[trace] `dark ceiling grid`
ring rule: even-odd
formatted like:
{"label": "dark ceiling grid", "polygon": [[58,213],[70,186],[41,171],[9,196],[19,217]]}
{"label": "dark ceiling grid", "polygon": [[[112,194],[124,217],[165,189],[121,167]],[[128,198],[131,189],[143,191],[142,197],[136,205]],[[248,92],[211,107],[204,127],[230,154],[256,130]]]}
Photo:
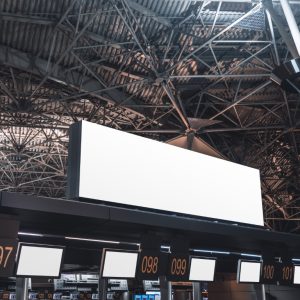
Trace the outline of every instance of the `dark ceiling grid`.
{"label": "dark ceiling grid", "polygon": [[[74,122],[84,119],[162,141],[166,141],[181,134],[193,134],[203,139],[231,160],[261,169],[263,198],[266,226],[279,230],[298,232],[300,228],[299,208],[299,94],[283,91],[269,79],[272,69],[291,56],[278,29],[260,1],[243,0],[232,2],[228,1],[120,0],[100,1],[78,0],[58,1],[2,0],[0,4],[0,160],[1,164],[0,189],[54,197],[65,197],[68,136],[68,127]],[[273,1],[274,11],[284,20],[278,1]],[[300,16],[300,6],[291,1],[296,18]],[[192,118],[202,119],[196,122]],[[195,124],[202,124],[199,129]]]}

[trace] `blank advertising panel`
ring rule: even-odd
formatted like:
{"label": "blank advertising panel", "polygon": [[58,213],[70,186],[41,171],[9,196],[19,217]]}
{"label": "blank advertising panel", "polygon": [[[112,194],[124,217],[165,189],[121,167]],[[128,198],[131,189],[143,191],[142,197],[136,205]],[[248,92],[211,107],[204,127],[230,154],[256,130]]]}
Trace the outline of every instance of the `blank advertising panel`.
{"label": "blank advertising panel", "polygon": [[295,265],[294,268],[294,274],[293,283],[299,285],[300,283],[300,265]]}
{"label": "blank advertising panel", "polygon": [[248,167],[181,148],[88,122],[84,121],[73,125],[71,132],[71,137],[69,157],[68,182],[69,198],[86,198],[128,205],[217,219],[263,226],[263,216],[259,170]]}
{"label": "blank advertising panel", "polygon": [[21,244],[19,252],[16,275],[24,277],[49,277],[58,278],[60,275],[60,273],[64,249],[63,247],[45,246],[23,245]]}
{"label": "blank advertising panel", "polygon": [[138,257],[138,252],[127,251],[109,250],[104,249],[103,256],[101,266],[101,277],[106,278],[134,278],[136,273],[136,269]]}
{"label": "blank advertising panel", "polygon": [[205,281],[209,282],[214,281],[216,259],[212,259],[200,258],[192,257],[191,260],[190,265],[190,269],[189,280],[194,281]]}
{"label": "blank advertising panel", "polygon": [[261,268],[261,262],[249,261],[244,261],[240,260],[238,266],[237,281],[240,283],[258,283],[260,282]]}

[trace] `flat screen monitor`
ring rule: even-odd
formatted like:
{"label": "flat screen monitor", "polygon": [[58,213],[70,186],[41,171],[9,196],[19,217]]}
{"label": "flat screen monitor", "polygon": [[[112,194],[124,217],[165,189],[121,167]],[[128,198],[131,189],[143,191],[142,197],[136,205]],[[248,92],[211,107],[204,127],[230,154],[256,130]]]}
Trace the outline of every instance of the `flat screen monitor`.
{"label": "flat screen monitor", "polygon": [[216,259],[212,258],[206,258],[192,257],[190,263],[190,269],[189,280],[192,281],[203,281],[210,282],[214,281]]}
{"label": "flat screen monitor", "polygon": [[138,251],[117,250],[103,249],[103,252],[101,266],[101,276],[104,278],[134,278],[135,276],[137,264],[138,256]]}
{"label": "flat screen monitor", "polygon": [[294,273],[293,284],[300,284],[300,265],[294,265]]}
{"label": "flat screen monitor", "polygon": [[238,267],[237,278],[237,282],[240,283],[259,283],[260,281],[261,267],[261,262],[255,261],[251,261],[239,260]]}
{"label": "flat screen monitor", "polygon": [[64,247],[56,246],[42,245],[24,244],[20,244],[17,263],[16,277],[38,277],[59,278],[60,274],[64,251]]}

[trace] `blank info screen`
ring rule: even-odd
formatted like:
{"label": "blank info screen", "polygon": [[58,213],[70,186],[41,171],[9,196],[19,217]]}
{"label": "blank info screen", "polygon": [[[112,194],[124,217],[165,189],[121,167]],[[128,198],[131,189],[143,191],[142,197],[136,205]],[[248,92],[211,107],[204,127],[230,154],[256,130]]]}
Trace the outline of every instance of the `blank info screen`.
{"label": "blank info screen", "polygon": [[189,280],[194,281],[213,281],[214,279],[215,267],[216,261],[212,259],[192,258],[191,261],[190,271]]}
{"label": "blank info screen", "polygon": [[261,263],[257,262],[247,262],[243,261],[240,263],[239,282],[242,282],[257,283],[260,281]]}
{"label": "blank info screen", "polygon": [[294,266],[294,279],[293,283],[296,284],[300,284],[300,266]]}
{"label": "blank info screen", "polygon": [[167,144],[88,122],[82,121],[82,127],[80,167],[79,197],[99,200],[117,203],[186,214],[264,226],[259,170]]}
{"label": "blank info screen", "polygon": [[105,259],[103,267],[102,276],[102,277],[111,278],[133,278],[135,277],[136,267],[137,263],[138,253],[124,252],[106,251],[105,254]]}
{"label": "blank info screen", "polygon": [[20,249],[20,256],[18,265],[17,270],[17,275],[22,276],[29,276],[27,277],[34,276],[55,277],[59,276],[60,269],[63,252],[63,249],[57,248],[39,247],[22,245]]}

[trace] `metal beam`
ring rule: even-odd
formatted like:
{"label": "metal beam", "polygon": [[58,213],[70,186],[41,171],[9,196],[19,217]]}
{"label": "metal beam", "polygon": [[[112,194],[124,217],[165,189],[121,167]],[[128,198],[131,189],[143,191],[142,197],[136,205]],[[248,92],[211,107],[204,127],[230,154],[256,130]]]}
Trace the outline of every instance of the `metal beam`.
{"label": "metal beam", "polygon": [[[276,131],[280,132],[288,129],[286,126],[282,125],[273,125],[269,126],[249,127],[237,127],[209,128],[205,128],[198,131],[200,134],[205,133],[213,133],[232,132],[254,132],[252,133],[267,131]],[[134,130],[126,130],[126,132],[136,133],[149,134],[153,133],[154,134],[184,134],[186,130],[166,129],[145,129],[141,130],[138,129]],[[299,129],[292,129],[292,131],[296,131],[295,132],[299,131]]]}
{"label": "metal beam", "polygon": [[300,34],[298,26],[295,19],[294,15],[290,6],[288,0],[280,0],[281,5],[286,18],[286,20],[289,26],[290,31],[292,36],[298,53],[298,58],[300,55]]}
{"label": "metal beam", "polygon": [[189,75],[173,75],[168,78],[171,79],[181,79],[190,78],[188,79],[201,78],[215,79],[224,78],[260,78],[265,77],[269,78],[271,74],[272,73],[268,74],[228,74],[224,73],[226,74],[207,74]]}
{"label": "metal beam", "polygon": [[[95,79],[74,71],[66,73],[64,68],[60,66],[56,66],[56,67],[48,78],[63,85],[71,87],[111,103],[116,104],[124,103],[128,96],[118,90],[113,88],[107,89]],[[18,50],[3,46],[0,46],[0,64],[1,64],[28,72],[39,76],[47,74],[47,61],[43,59],[32,57],[25,53]],[[137,106],[134,110],[130,109],[133,112],[143,116],[144,116]],[[138,105],[132,99],[125,102],[127,105]],[[102,89],[106,89],[104,93],[101,92]]]}
{"label": "metal beam", "polygon": [[297,58],[299,55],[298,56],[298,51],[292,39],[290,38],[285,30],[284,26],[282,23],[280,18],[277,13],[274,9],[273,6],[272,1],[268,0],[262,2],[265,8],[269,13],[277,28],[280,34],[288,49],[293,57],[293,58]]}
{"label": "metal beam", "polygon": [[[27,23],[48,26],[53,26],[57,25],[57,28],[62,31],[73,32],[73,30],[71,27],[64,24],[57,24],[57,21],[53,19],[33,16],[29,15],[23,15],[15,13],[0,12],[0,19],[3,20],[18,22],[23,23]],[[134,43],[126,40],[126,43],[118,42],[112,39],[96,33],[86,30],[85,31],[82,37],[88,38],[96,42],[100,43],[104,45],[109,45],[111,47],[118,49],[128,49],[130,44]]]}
{"label": "metal beam", "polygon": [[126,0],[127,4],[133,9],[144,15],[144,16],[152,18],[154,20],[159,23],[164,25],[168,27],[172,27],[172,23],[170,21],[163,17],[158,15],[156,12],[138,3],[130,0]]}
{"label": "metal beam", "polygon": [[186,127],[188,129],[190,129],[190,126],[187,118],[183,111],[181,110],[180,106],[177,102],[177,101],[174,96],[168,84],[164,82],[162,82],[162,86],[170,100],[173,106],[177,112],[181,119],[183,123]]}
{"label": "metal beam", "polygon": [[280,60],[277,47],[276,42],[275,36],[274,29],[270,13],[268,12],[270,11],[266,11],[267,18],[268,22],[273,45],[275,54],[275,63],[276,65],[280,65]]}
{"label": "metal beam", "polygon": [[169,72],[177,68],[181,63],[189,58],[205,47],[206,47],[219,37],[221,36],[230,29],[246,18],[258,11],[261,7],[262,6],[259,2],[256,6],[242,16],[215,35],[194,50],[192,51],[184,57],[179,61],[172,66],[172,67],[167,70],[167,72]]}
{"label": "metal beam", "polygon": [[246,95],[237,100],[231,104],[221,111],[217,113],[217,114],[210,118],[211,120],[214,119],[220,115],[221,115],[228,110],[234,107],[238,104],[254,94],[263,89],[271,83],[271,81],[267,81],[260,85],[256,88]]}

